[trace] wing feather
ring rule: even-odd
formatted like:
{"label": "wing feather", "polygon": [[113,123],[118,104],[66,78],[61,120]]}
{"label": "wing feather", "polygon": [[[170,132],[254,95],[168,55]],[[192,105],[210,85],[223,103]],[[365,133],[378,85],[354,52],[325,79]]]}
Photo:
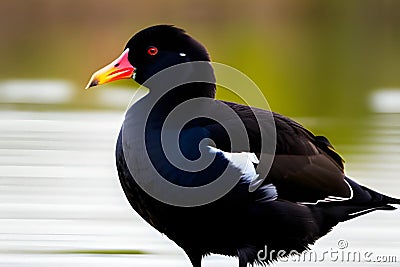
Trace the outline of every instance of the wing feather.
{"label": "wing feather", "polygon": [[[270,131],[271,125],[263,124],[269,120],[261,120],[261,124],[255,119],[263,116],[268,117],[273,116],[276,130],[276,146],[274,160],[268,176],[264,180],[263,184],[273,183],[277,189],[279,198],[296,202],[317,203],[326,199],[347,200],[352,197],[351,188],[345,180],[343,159],[335,151],[327,138],[320,136],[316,136],[302,126],[298,123],[288,118],[278,114],[263,110],[228,102],[221,102],[232,108],[241,119],[246,128],[250,140],[250,152],[259,155],[261,148],[261,136],[260,132],[266,129],[266,132]],[[215,143],[216,147],[225,151],[231,151],[229,139],[222,127],[215,123],[211,123],[205,126],[208,130],[211,138]],[[232,120],[232,123],[237,123],[237,121]]]}

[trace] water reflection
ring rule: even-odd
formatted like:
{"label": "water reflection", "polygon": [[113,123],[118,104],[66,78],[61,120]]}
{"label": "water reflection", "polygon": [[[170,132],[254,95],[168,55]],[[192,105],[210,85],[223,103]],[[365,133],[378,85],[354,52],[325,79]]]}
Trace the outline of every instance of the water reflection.
{"label": "water reflection", "polygon": [[[131,209],[124,196],[119,184],[114,163],[114,145],[124,112],[34,112],[0,111],[0,266],[99,266],[189,266],[189,262],[177,246],[143,222]],[[359,125],[357,142],[344,141],[335,145],[348,162],[347,173],[361,182],[395,196],[400,196],[400,181],[397,176],[400,171],[400,114],[374,115],[362,121],[340,121],[329,119],[308,118],[301,120],[318,131],[324,132],[324,125],[341,128],[340,123]],[[370,250],[377,254],[396,255],[400,261],[400,243],[399,212],[378,212],[343,224],[317,243],[316,250],[321,251],[336,247],[337,240],[346,239],[354,250]],[[214,255],[205,261],[205,266],[236,266],[235,260]],[[136,250],[150,254],[138,255],[118,254],[118,250]],[[334,262],[324,262],[318,265],[336,266]],[[298,262],[289,265],[306,266],[310,264]],[[346,262],[346,267],[360,264]],[[282,262],[277,266],[285,266],[290,264]],[[84,250],[86,254],[76,253]]]}

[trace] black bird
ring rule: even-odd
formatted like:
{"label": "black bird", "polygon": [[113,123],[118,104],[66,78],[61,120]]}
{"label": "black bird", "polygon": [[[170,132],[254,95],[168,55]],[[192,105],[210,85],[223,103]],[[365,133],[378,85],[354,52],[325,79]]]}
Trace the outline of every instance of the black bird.
{"label": "black bird", "polygon": [[[128,42],[121,56],[113,62],[95,73],[89,82],[87,88],[124,78],[132,78],[149,88],[149,94],[129,108],[117,142],[116,151],[116,163],[121,184],[128,200],[137,213],[152,226],[175,242],[185,251],[194,267],[200,267],[202,258],[212,253],[238,257],[240,267],[250,264],[266,264],[288,255],[293,251],[302,252],[339,223],[376,210],[395,210],[390,204],[400,204],[400,200],[383,195],[359,184],[345,175],[343,159],[335,151],[327,138],[313,134],[298,123],[284,116],[268,111],[214,99],[216,90],[214,73],[209,63],[202,71],[208,82],[197,80],[168,89],[168,79],[155,82],[147,82],[152,76],[173,66],[183,66],[172,79],[192,79],[197,73],[196,68],[180,63],[209,62],[210,58],[205,48],[181,29],[167,25],[157,25],[145,29],[135,34]],[[180,127],[171,126],[165,131],[178,135],[178,148],[189,161],[185,163],[188,171],[171,163],[164,147],[174,140],[162,141],[162,128],[170,113],[181,104],[200,97],[203,102],[193,102],[190,110],[197,116]],[[149,190],[163,190],[164,186],[154,176],[154,172],[170,183],[187,188],[196,188],[210,184],[223,175],[224,170],[235,183],[226,193],[206,203],[193,203],[190,194],[168,191],[161,197],[155,197]],[[244,125],[245,131],[243,138],[249,141],[248,148],[244,145],[235,148],[228,132],[239,128],[240,124]],[[263,154],[273,155],[269,172],[261,178],[257,173],[264,163],[259,161]],[[190,164],[202,157],[211,155],[212,159],[206,168],[192,171]],[[266,247],[271,251],[284,250],[284,254],[259,258],[259,251]],[[275,140],[273,148],[262,149],[262,132]],[[192,204],[182,205],[162,200],[169,198]],[[222,121],[213,118],[223,113]],[[212,118],[202,116],[206,111]],[[263,118],[272,118],[272,125],[268,120]]]}

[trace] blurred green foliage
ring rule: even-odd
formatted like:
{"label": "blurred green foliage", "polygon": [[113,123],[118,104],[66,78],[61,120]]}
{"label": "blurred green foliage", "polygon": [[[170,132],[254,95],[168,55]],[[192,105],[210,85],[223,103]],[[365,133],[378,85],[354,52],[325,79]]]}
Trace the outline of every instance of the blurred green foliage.
{"label": "blurred green foliage", "polygon": [[[86,101],[83,89],[92,72],[108,63],[118,55],[131,35],[149,25],[164,23],[173,24],[185,29],[208,48],[213,60],[233,66],[246,74],[256,82],[263,91],[273,110],[292,116],[331,116],[344,117],[363,114],[368,111],[367,98],[371,91],[383,87],[400,87],[400,1],[390,0],[333,0],[329,1],[313,0],[228,0],[193,0],[145,1],[119,0],[112,1],[98,0],[71,1],[67,0],[1,0],[0,5],[0,79],[23,78],[66,79],[74,82],[78,91],[76,102]],[[126,86],[135,83],[123,81],[116,84]],[[230,98],[226,93],[220,93],[219,98]]]}

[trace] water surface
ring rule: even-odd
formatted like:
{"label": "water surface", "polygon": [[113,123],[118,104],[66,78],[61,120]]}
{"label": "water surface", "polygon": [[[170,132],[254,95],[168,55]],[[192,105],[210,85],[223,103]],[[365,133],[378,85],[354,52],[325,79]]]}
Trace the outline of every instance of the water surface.
{"label": "water surface", "polygon": [[[50,266],[191,266],[180,248],[146,224],[130,207],[120,187],[114,162],[114,146],[123,116],[123,112],[38,112],[0,111],[0,266],[19,266],[23,267]],[[400,197],[400,114],[387,114],[371,116],[361,121],[345,120],[340,121],[327,118],[305,118],[300,120],[309,126],[322,131],[330,127],[345,128],[349,125],[358,125],[356,143],[343,138],[335,146],[347,160],[347,173],[359,181],[381,191]],[[325,251],[372,253],[372,260],[376,256],[394,256],[398,263],[368,262],[368,266],[397,266],[400,261],[400,211],[388,212],[380,211],[342,224],[318,242],[314,248],[319,257],[311,262],[280,262],[275,266],[336,266],[339,262],[345,266],[361,266],[365,261],[320,259]],[[206,259],[204,266],[237,266],[236,259],[219,256],[211,256]],[[343,239],[348,246],[341,250],[338,244]]]}

